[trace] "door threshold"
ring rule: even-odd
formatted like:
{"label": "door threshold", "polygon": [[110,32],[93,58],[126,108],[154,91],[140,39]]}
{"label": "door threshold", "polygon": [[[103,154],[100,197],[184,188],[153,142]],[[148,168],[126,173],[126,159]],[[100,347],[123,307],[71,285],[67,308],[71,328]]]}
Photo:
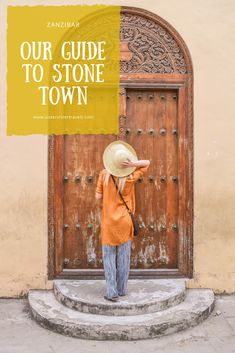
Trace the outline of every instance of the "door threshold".
{"label": "door threshold", "polygon": [[[169,278],[188,278],[188,276],[180,272],[179,269],[132,269],[131,271],[130,269],[129,279],[134,278],[144,279]],[[61,273],[57,274],[54,279],[104,279],[104,270],[102,269],[91,270],[89,269],[64,269]]]}

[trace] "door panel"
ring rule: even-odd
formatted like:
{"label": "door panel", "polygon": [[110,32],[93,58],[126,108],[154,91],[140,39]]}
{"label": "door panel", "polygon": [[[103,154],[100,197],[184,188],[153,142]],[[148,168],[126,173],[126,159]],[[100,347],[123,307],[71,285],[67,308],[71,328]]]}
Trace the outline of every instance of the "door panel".
{"label": "door panel", "polygon": [[114,140],[114,136],[110,135],[66,135],[64,143],[64,172],[68,179],[64,184],[64,224],[68,226],[64,229],[64,264],[65,268],[74,269],[101,268],[102,264],[100,233],[100,209],[95,200],[95,189],[100,169],[102,168],[102,157],[103,151],[107,144]]}
{"label": "door panel", "polygon": [[[150,159],[151,163],[148,173],[143,180],[136,183],[136,215],[141,226],[141,232],[139,237],[135,238],[132,247],[131,269],[177,268],[178,231],[172,229],[173,224],[178,224],[178,181],[173,181],[172,176],[178,176],[178,136],[171,131],[177,128],[177,96],[176,90],[146,90],[126,89],[126,127],[127,134],[123,138],[135,148],[139,159]],[[65,178],[63,186],[63,210],[64,226],[63,233],[64,269],[103,269],[100,236],[100,208],[95,201],[95,190],[99,172],[103,167],[102,157],[104,149],[109,143],[118,137],[114,135],[65,135],[64,142],[64,174]]]}
{"label": "door panel", "polygon": [[[132,268],[177,268],[177,251],[178,233],[172,229],[173,224],[178,224],[178,186],[177,182],[173,182],[172,176],[178,176],[177,150],[178,140],[177,136],[172,133],[173,128],[177,128],[177,99],[175,99],[176,93],[174,90],[163,91],[157,90],[127,90],[127,128],[131,130],[127,136],[127,141],[134,146],[140,159],[150,159],[151,163],[149,169],[148,174],[143,181],[137,182],[136,187],[136,214],[142,227],[140,236],[135,241],[133,245],[134,249],[132,256]],[[141,131],[140,135],[137,131]]]}

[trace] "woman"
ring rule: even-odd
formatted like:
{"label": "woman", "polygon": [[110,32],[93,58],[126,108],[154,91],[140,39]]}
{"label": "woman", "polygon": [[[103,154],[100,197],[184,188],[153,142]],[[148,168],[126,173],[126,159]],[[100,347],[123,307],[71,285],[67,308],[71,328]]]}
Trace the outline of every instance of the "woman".
{"label": "woman", "polygon": [[107,286],[104,298],[113,301],[117,301],[119,297],[127,295],[127,283],[129,275],[130,265],[131,244],[134,236],[133,231],[133,224],[129,213],[118,192],[111,175],[113,175],[119,190],[133,214],[135,211],[135,192],[134,185],[138,178],[146,173],[150,163],[150,160],[138,160],[134,149],[128,144],[122,141],[115,141],[108,145],[105,150],[103,156],[103,162],[105,167],[99,174],[96,190],[96,200],[102,200],[101,229],[102,255],[105,274],[105,278]]}

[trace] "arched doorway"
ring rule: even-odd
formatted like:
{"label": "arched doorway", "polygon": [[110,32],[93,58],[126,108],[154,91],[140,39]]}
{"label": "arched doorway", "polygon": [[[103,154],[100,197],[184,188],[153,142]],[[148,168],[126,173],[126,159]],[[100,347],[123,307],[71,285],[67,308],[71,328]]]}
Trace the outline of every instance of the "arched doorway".
{"label": "arched doorway", "polygon": [[139,8],[121,7],[121,63],[120,126],[119,135],[85,135],[49,136],[48,155],[48,208],[49,252],[48,271],[49,279],[58,278],[98,278],[103,276],[101,249],[99,237],[100,211],[94,204],[94,192],[99,171],[103,168],[102,161],[102,154],[106,144],[118,138],[133,144],[140,159],[151,158],[151,167],[147,176],[136,184],[137,217],[142,228],[140,236],[133,242],[130,277],[172,277],[183,276],[192,277],[193,211],[193,74],[192,63],[188,49],[182,38],[173,27],[159,16]]}

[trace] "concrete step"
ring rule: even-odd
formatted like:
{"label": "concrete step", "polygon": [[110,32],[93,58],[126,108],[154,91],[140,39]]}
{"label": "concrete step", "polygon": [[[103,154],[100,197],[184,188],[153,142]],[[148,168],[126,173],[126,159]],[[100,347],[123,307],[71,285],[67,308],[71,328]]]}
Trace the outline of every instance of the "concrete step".
{"label": "concrete step", "polygon": [[146,314],[128,316],[100,315],[80,312],[67,307],[58,302],[54,294],[53,290],[30,290],[28,297],[32,317],[42,326],[58,333],[78,338],[97,340],[136,340],[152,338],[170,334],[196,325],[208,317],[214,307],[215,299],[213,291],[209,289],[186,289],[186,293],[185,300],[179,304],[171,307],[164,310]]}
{"label": "concrete step", "polygon": [[110,302],[104,299],[104,297],[106,286],[105,280],[81,280],[77,281],[71,280],[54,280],[53,285],[54,292],[57,300],[66,306],[82,312],[103,315],[112,315],[121,316],[143,314],[153,312],[160,311],[172,306],[177,305],[185,299],[185,278],[181,279],[153,279],[139,280],[129,279],[128,284],[128,291],[127,296],[120,297],[119,302]]}

